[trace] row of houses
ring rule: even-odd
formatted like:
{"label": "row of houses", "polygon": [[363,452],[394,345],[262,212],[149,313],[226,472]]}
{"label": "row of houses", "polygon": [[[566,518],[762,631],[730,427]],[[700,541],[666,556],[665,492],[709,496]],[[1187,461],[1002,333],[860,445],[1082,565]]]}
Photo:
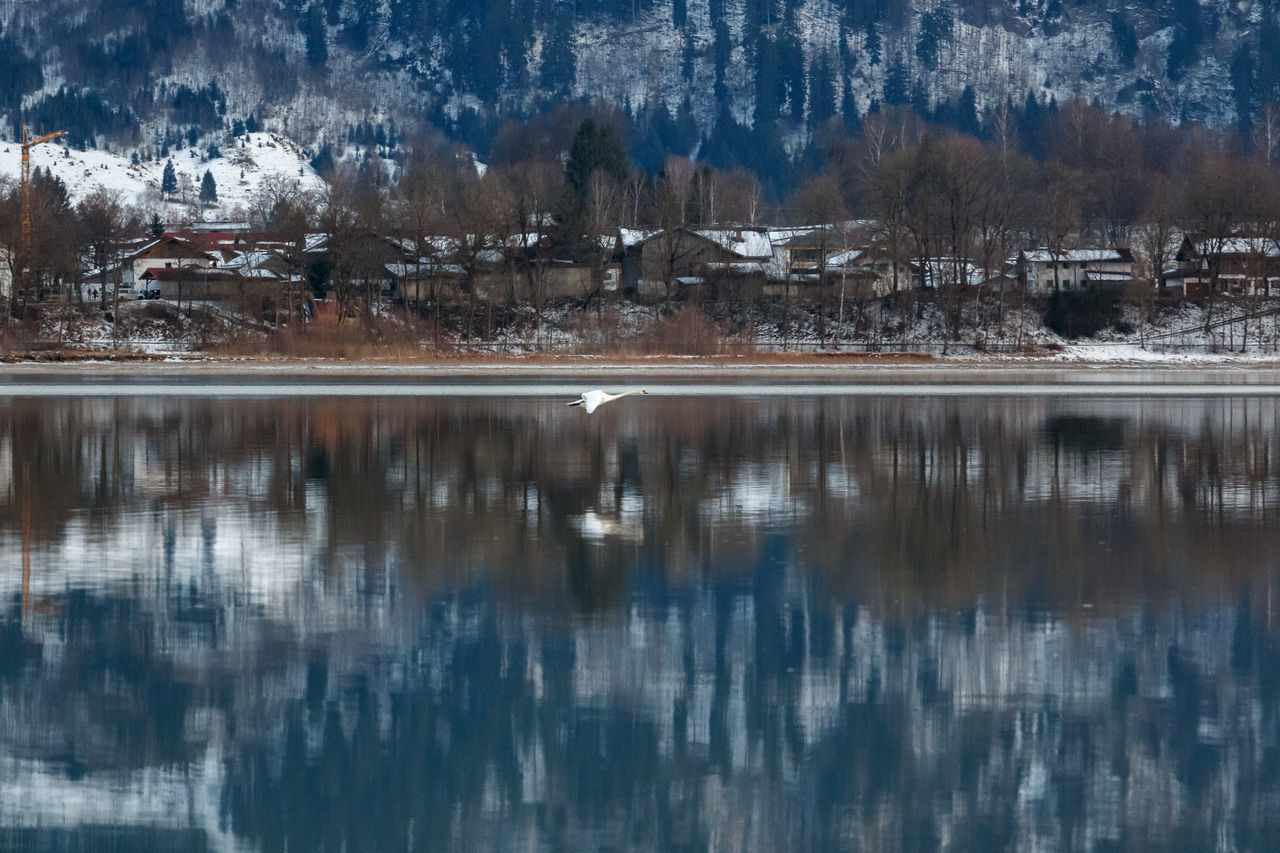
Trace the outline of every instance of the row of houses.
{"label": "row of houses", "polygon": [[714,289],[757,284],[766,291],[794,285],[838,285],[853,297],[878,297],[902,290],[959,287],[967,291],[1015,290],[1040,298],[1057,292],[1096,289],[1122,298],[1154,287],[1162,297],[1201,299],[1215,292],[1242,295],[1272,295],[1280,293],[1280,245],[1274,237],[1183,235],[1170,265],[1153,282],[1147,277],[1140,278],[1137,261],[1129,246],[1024,249],[1011,257],[984,264],[970,258],[940,257],[903,257],[873,240],[858,241],[856,229],[823,227],[792,229],[678,229],[674,232],[621,231],[622,278],[627,289],[648,295],[667,291],[673,284]]}
{"label": "row of houses", "polygon": [[986,265],[968,257],[903,257],[873,240],[858,240],[859,229],[816,227],[789,229],[714,229],[684,228],[666,232],[621,231],[622,278],[627,289],[648,295],[666,292],[673,284],[712,289],[757,285],[765,291],[787,287],[840,286],[850,297],[877,297],[904,290],[955,287],[993,290],[1024,288],[1031,296],[1101,285],[1126,288],[1134,279],[1135,259],[1128,247],[1025,251],[1008,260],[999,257]]}
{"label": "row of houses", "polygon": [[[327,235],[315,233],[293,238],[246,231],[171,231],[126,245],[118,261],[107,268],[87,271],[82,286],[89,289],[118,286],[125,295],[166,298],[225,299],[241,294],[249,284],[261,290],[323,290],[339,276],[390,299],[412,303],[442,297],[467,289],[483,299],[498,300],[510,294],[513,272],[523,277],[534,251],[519,235],[506,246],[452,237],[431,237],[417,247],[413,241],[369,232],[344,237],[340,246]],[[618,288],[618,264],[606,264],[602,276],[596,265],[546,258],[537,280],[547,298],[580,297],[598,287],[599,278],[608,289]]]}
{"label": "row of houses", "polygon": [[[1011,258],[985,263],[954,257],[904,257],[868,236],[875,232],[866,224],[793,228],[678,228],[652,231],[621,229],[617,237],[596,242],[588,256],[560,258],[543,236],[524,234],[500,240],[433,236],[420,242],[366,232],[344,238],[341,246],[323,233],[292,237],[235,229],[171,232],[127,245],[116,264],[86,273],[82,285],[90,296],[105,284],[142,297],[217,299],[242,295],[250,285],[263,294],[323,290],[338,275],[358,279],[369,292],[410,304],[470,295],[486,300],[586,298],[613,290],[635,298],[813,295],[816,288],[839,288],[848,298],[873,298],[911,289],[1016,290],[1034,296],[1096,288],[1124,296],[1138,288],[1135,257],[1127,246],[1024,250]],[[1280,248],[1274,239],[1235,237],[1217,239],[1186,236],[1157,286],[1163,294],[1198,299],[1212,292],[1271,294],[1280,286]]]}

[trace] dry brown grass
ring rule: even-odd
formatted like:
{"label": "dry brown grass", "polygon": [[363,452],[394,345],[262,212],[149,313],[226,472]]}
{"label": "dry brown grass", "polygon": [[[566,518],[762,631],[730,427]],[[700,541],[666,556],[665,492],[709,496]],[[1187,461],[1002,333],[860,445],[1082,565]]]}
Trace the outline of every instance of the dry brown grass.
{"label": "dry brown grass", "polygon": [[[658,366],[668,357],[684,365],[691,356],[729,365],[746,363],[781,366],[814,364],[911,363],[936,360],[928,355],[903,352],[857,353],[825,352],[760,353],[749,340],[735,338],[697,307],[690,305],[657,317],[643,317],[639,329],[615,312],[582,312],[569,326],[575,343],[539,353],[496,353],[486,344],[469,345],[440,339],[432,325],[409,315],[381,318],[375,323],[354,320],[278,330],[244,329],[233,338],[215,339],[215,330],[188,356],[195,360],[325,361],[414,365],[448,364],[505,365],[516,367],[573,363],[602,357],[619,364]],[[1,361],[63,363],[91,361],[116,362],[148,362],[185,357],[180,353],[157,354],[127,350],[129,333],[147,323],[146,333],[170,325],[177,332],[177,313],[169,304],[147,304],[120,321],[122,348],[114,350],[82,349],[59,341],[41,340],[33,322],[13,323]]]}
{"label": "dry brown grass", "polygon": [[733,347],[723,327],[710,319],[696,306],[689,305],[649,322],[639,333],[628,328],[615,312],[584,313],[573,320],[568,329],[578,342],[569,355],[604,355],[615,357],[670,355],[718,355],[730,351]]}
{"label": "dry brown grass", "polygon": [[404,360],[420,361],[446,354],[452,350],[447,345],[439,346],[427,343],[430,334],[418,324],[399,321],[376,326],[354,321],[331,325],[321,324],[295,329],[287,328],[256,337],[218,343],[203,350],[204,355],[244,358],[249,357],[345,360]]}

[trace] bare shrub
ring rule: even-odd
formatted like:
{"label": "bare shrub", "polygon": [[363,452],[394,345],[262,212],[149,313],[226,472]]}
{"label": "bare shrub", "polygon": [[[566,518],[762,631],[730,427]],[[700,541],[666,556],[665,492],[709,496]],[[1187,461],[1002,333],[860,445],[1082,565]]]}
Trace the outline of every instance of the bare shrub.
{"label": "bare shrub", "polygon": [[598,354],[615,353],[625,349],[629,342],[621,321],[615,312],[610,311],[605,313],[582,312],[575,316],[569,324],[568,331],[576,338],[578,350],[585,354]]}
{"label": "bare shrub", "polygon": [[641,343],[647,353],[654,354],[696,355],[712,355],[724,352],[726,345],[726,332],[722,326],[713,321],[697,306],[687,305],[661,318],[648,327],[642,336]]}

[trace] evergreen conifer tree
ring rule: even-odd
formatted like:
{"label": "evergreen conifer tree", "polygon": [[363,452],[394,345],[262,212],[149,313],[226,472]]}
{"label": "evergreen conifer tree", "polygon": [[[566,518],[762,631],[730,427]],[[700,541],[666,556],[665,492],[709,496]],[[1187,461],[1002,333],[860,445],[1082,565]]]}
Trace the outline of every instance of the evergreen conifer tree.
{"label": "evergreen conifer tree", "polygon": [[163,172],[161,189],[163,195],[168,196],[174,193],[177,188],[177,183],[176,172],[171,161],[167,161]]}
{"label": "evergreen conifer tree", "polygon": [[599,124],[589,117],[582,122],[574,136],[566,165],[566,176],[570,185],[580,196],[585,198],[588,180],[593,172],[600,170],[619,183],[625,180],[629,166],[624,148],[616,132],[607,125]]}
{"label": "evergreen conifer tree", "polygon": [[218,201],[216,184],[210,170],[206,170],[203,176],[200,189],[199,198],[202,203],[206,204]]}

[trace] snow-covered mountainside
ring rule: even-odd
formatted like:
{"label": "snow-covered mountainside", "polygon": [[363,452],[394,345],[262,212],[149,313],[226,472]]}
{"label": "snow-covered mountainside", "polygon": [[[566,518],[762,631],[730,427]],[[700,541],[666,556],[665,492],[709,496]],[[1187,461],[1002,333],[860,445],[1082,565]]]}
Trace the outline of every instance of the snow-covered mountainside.
{"label": "snow-covered mountainside", "polygon": [[644,133],[652,130],[656,106],[694,126],[677,135],[654,130],[657,146],[693,146],[730,120],[743,127],[773,124],[793,152],[826,117],[866,112],[876,103],[909,103],[926,111],[952,101],[978,113],[1006,100],[1082,98],[1133,115],[1247,125],[1262,103],[1280,97],[1280,0],[1135,0],[1122,6],[1096,0],[587,0],[99,0],[0,0],[0,112],[10,139],[19,121],[70,130],[73,145],[108,142],[146,151],[223,132],[239,122],[272,130],[312,146],[387,148],[407,134],[437,128],[473,144],[490,140],[504,116],[525,117],[577,98],[602,98],[626,111]]}
{"label": "snow-covered mountainside", "polygon": [[[293,143],[274,134],[262,132],[241,136],[222,149],[221,156],[209,160],[202,151],[191,148],[175,151],[169,159],[134,163],[125,155],[94,149],[80,151],[55,142],[32,148],[31,165],[57,177],[65,184],[73,203],[99,187],[119,192],[123,202],[169,221],[186,219],[243,219],[254,193],[268,180],[296,181],[302,190],[319,189],[323,183],[310,164],[304,152]],[[21,146],[13,141],[0,143],[0,181],[17,180],[21,162]],[[201,205],[199,193],[205,171],[213,175],[218,201]],[[173,163],[177,189],[166,197],[162,192],[163,173],[167,162]]]}

